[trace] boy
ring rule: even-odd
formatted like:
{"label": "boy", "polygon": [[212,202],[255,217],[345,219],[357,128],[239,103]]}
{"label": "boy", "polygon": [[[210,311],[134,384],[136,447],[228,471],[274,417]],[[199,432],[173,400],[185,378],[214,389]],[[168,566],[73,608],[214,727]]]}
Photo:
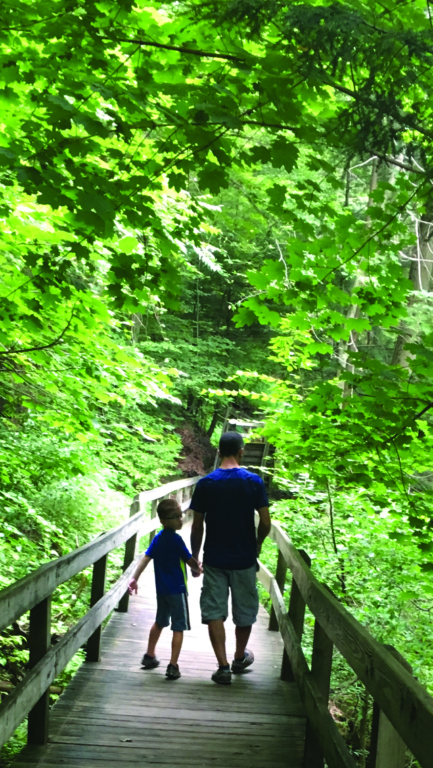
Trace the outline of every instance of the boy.
{"label": "boy", "polygon": [[160,663],[155,654],[155,649],[163,628],[169,625],[171,616],[171,628],[173,632],[171,659],[166,672],[166,677],[173,680],[181,677],[178,660],[183,640],[183,630],[190,630],[187,594],[185,563],[198,575],[203,572],[200,564],[191,554],[176,531],[181,529],[183,524],[183,514],[178,503],[172,499],[165,499],[158,504],[157,513],[164,529],[156,535],[137,567],[128,588],[131,595],[138,590],[137,581],[152,558],[154,565],[157,599],[157,610],[156,619],[150,631],[147,651],[142,658],[142,668],[147,670],[158,667]]}

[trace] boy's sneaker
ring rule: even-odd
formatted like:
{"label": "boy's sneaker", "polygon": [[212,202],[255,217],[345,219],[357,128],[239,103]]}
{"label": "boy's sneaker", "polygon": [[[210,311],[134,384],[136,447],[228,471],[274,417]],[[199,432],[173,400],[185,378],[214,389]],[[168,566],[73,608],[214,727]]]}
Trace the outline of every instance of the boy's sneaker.
{"label": "boy's sneaker", "polygon": [[159,666],[160,662],[157,658],[156,656],[150,656],[146,653],[143,657],[141,662],[142,666],[142,668],[147,670],[155,668]]}
{"label": "boy's sneaker", "polygon": [[223,685],[231,685],[231,674],[229,666],[226,667],[219,667],[216,672],[212,676],[212,680],[216,683]]}
{"label": "boy's sneaker", "polygon": [[254,656],[253,652],[246,649],[244,653],[243,659],[235,659],[232,663],[231,667],[231,671],[235,674],[239,674],[244,672],[254,661]]}
{"label": "boy's sneaker", "polygon": [[174,680],[178,679],[182,676],[181,675],[178,664],[177,666],[171,663],[169,663],[167,667],[166,673],[166,677],[169,679]]}

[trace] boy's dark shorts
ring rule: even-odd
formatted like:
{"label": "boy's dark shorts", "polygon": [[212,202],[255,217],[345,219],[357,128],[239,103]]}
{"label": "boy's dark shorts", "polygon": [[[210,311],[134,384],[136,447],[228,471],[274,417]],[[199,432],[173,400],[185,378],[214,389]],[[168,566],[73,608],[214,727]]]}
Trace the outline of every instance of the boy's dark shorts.
{"label": "boy's dark shorts", "polygon": [[161,595],[157,593],[157,606],[156,623],[163,628],[169,626],[171,617],[171,631],[183,631],[191,629],[189,615],[188,600],[186,594]]}

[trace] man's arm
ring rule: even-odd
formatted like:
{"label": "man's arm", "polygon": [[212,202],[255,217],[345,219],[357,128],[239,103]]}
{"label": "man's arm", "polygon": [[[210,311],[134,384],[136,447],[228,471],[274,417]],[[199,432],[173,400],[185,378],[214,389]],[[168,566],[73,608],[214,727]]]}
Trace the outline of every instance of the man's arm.
{"label": "man's arm", "polygon": [[270,518],[269,507],[265,506],[257,510],[259,515],[260,520],[257,531],[257,555],[261,554],[260,553],[263,542],[269,533],[271,529],[271,522]]}
{"label": "man's arm", "polygon": [[204,531],[204,515],[198,512],[194,511],[193,521],[191,531],[191,548],[193,557],[198,561],[198,558],[200,551],[202,543]]}

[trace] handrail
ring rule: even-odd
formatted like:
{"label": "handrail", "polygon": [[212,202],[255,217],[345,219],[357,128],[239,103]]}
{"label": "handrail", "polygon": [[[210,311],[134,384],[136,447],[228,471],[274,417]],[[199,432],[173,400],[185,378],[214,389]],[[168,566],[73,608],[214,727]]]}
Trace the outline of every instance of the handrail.
{"label": "handrail", "polygon": [[[79,548],[63,556],[44,564],[26,576],[0,591],[0,632],[15,621],[24,613],[30,610],[54,591],[59,586],[129,539],[134,534],[139,533],[142,523],[142,507],[147,502],[156,500],[167,494],[196,484],[199,478],[190,478],[169,483],[151,490],[140,493],[134,500],[133,505],[139,500],[140,510],[125,522],[96,538]],[[145,532],[147,533],[157,527],[156,525]]]}
{"label": "handrail", "polygon": [[[137,495],[131,505],[131,517],[125,522],[81,547],[40,567],[15,583],[0,591],[0,632],[30,609],[29,647],[30,651],[30,670],[24,678],[0,705],[0,745],[4,744],[29,712],[28,743],[43,744],[48,740],[48,720],[49,686],[83,644],[87,642],[87,661],[99,661],[100,655],[101,625],[118,602],[120,611],[128,611],[128,580],[132,574],[137,560],[136,544],[138,535],[152,534],[159,526],[159,520],[155,517],[157,501],[174,492],[183,510],[189,506],[189,500],[183,498],[183,492],[196,484],[201,477],[197,477],[174,481]],[[51,595],[58,586],[93,564],[93,573],[90,609],[80,621],[66,633],[56,645],[51,648]],[[108,553],[125,543],[124,573],[105,594],[105,579]],[[151,519],[143,522],[144,506],[145,502],[153,502]]]}
{"label": "handrail", "polygon": [[44,564],[23,578],[0,591],[0,632],[52,593],[60,585],[94,563],[98,559],[122,544],[134,534],[138,532],[142,525],[142,513],[138,512],[124,523],[77,549],[63,556]]}
{"label": "handrail", "polygon": [[[350,613],[330,591],[314,577],[305,559],[278,524],[272,523],[270,537],[279,548],[279,566],[276,579],[261,565],[258,577],[271,597],[272,604],[290,664],[289,679],[296,679],[307,713],[321,749],[330,767],[354,765],[347,748],[345,758],[336,750],[337,741],[332,745],[329,739],[330,723],[323,709],[323,697],[319,689],[314,690],[315,679],[323,675],[323,666],[329,666],[330,679],[333,643],[337,647],[372,696],[376,705],[383,713],[423,768],[433,768],[433,751],[431,747],[431,734],[433,730],[433,699],[410,673],[407,662],[403,664],[372,636]],[[315,617],[315,632],[312,667],[310,672],[300,644],[306,604]],[[291,570],[293,578],[290,609],[287,613],[281,593],[284,589],[285,573],[280,560]],[[302,605],[300,625],[292,601],[293,595]],[[315,652],[320,644],[321,668],[315,665]],[[329,690],[329,678],[322,686],[322,690]],[[324,718],[328,721],[325,728]],[[325,702],[327,712],[327,694]]]}

